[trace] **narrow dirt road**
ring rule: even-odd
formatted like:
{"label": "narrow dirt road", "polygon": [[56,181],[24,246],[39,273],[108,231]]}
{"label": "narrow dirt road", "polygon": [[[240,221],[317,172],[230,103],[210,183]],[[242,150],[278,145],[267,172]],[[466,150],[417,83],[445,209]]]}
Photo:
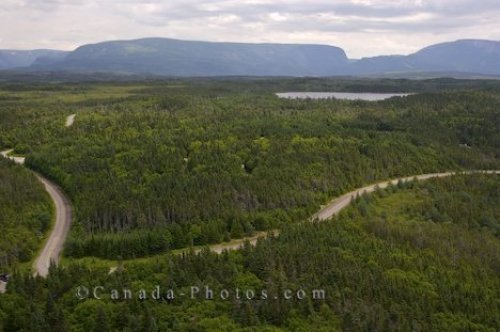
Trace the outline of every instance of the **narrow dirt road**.
{"label": "narrow dirt road", "polygon": [[457,174],[474,174],[478,173],[491,174],[500,174],[500,170],[479,170],[475,171],[451,172],[425,174],[408,177],[400,178],[382,182],[357,189],[341,196],[331,201],[328,205],[324,207],[318,212],[311,217],[311,221],[323,221],[328,219],[337,214],[350,204],[353,199],[364,193],[372,193],[378,188],[382,189],[387,188],[390,184],[395,185],[399,182],[406,182],[414,180],[424,180],[451,176]]}
{"label": "narrow dirt road", "polygon": [[[36,174],[37,178],[42,182],[54,202],[56,209],[56,221],[53,229],[43,249],[35,261],[34,268],[37,274],[43,277],[47,277],[49,267],[52,261],[57,264],[67,236],[71,223],[72,214],[70,205],[68,200],[57,186],[39,174]],[[413,180],[424,180],[433,178],[446,177],[456,174],[472,174],[476,173],[493,174],[500,174],[500,170],[489,170],[483,171],[479,170],[477,171],[451,172],[424,174],[384,181],[357,189],[343,195],[333,200],[310,218],[311,222],[326,220],[339,213],[351,203],[355,197],[364,193],[372,193],[378,188],[383,189],[387,187],[391,184],[396,185],[399,181],[405,182]],[[209,250],[217,253],[221,253],[226,250],[234,250],[239,249],[248,241],[251,245],[255,245],[259,238],[264,238],[271,234],[278,235],[280,230],[272,230],[268,232],[260,232],[254,236],[225,243],[220,243],[208,246]],[[9,158],[19,163],[24,163],[24,158],[8,156],[12,150],[0,152],[3,157]],[[191,251],[189,249],[179,251],[179,253]],[[195,249],[196,253],[203,249]],[[110,272],[114,272],[113,267]]]}
{"label": "narrow dirt road", "polygon": [[378,188],[382,189],[387,188],[390,184],[395,185],[399,182],[407,182],[415,179],[419,180],[423,180],[440,177],[446,177],[455,174],[454,172],[447,172],[443,173],[438,173],[418,175],[410,177],[400,178],[392,180],[386,181],[360,188],[345,194],[333,200],[310,218],[311,222],[316,220],[321,221],[326,220],[337,214],[350,204],[353,199],[360,195],[364,193],[372,193]]}
{"label": "narrow dirt road", "polygon": [[[263,231],[256,234],[250,237],[246,237],[242,239],[237,239],[230,242],[226,242],[214,244],[208,246],[209,250],[218,254],[220,254],[227,250],[236,250],[242,248],[247,241],[252,245],[256,245],[257,241],[262,238],[265,238],[271,234],[271,233],[276,236],[280,233],[278,230],[267,231],[267,232]],[[184,248],[186,249],[176,250],[177,254],[188,253],[193,250],[190,248]],[[195,253],[199,253],[204,249],[200,248],[195,248],[193,251]]]}
{"label": "narrow dirt road", "polygon": [[14,150],[12,149],[8,149],[10,150],[1,151],[0,154],[2,157],[13,160],[15,162],[18,164],[22,164],[21,165],[25,163],[25,157],[22,157],[10,156],[10,153]]}
{"label": "narrow dirt road", "polygon": [[[478,170],[476,171],[450,172],[426,174],[418,175],[407,177],[384,181],[354,190],[339,197],[334,199],[311,217],[310,222],[324,221],[340,213],[345,208],[350,205],[353,199],[364,193],[372,193],[378,188],[382,189],[386,188],[391,184],[396,185],[399,181],[406,182],[414,180],[425,180],[433,178],[447,177],[456,174],[473,174],[477,173],[492,174],[500,175],[500,170]],[[268,236],[268,232],[261,232],[255,236],[248,238],[241,239],[226,243],[211,245],[208,247],[212,252],[220,253],[225,250],[236,250],[241,248],[247,240],[251,245],[255,245],[259,238],[264,238]],[[278,235],[280,230],[273,230],[273,235]],[[199,253],[199,249],[194,251]]]}
{"label": "narrow dirt road", "polygon": [[[38,257],[36,259],[34,265],[35,274],[45,277],[48,275],[48,271],[51,261],[57,264],[67,236],[70,227],[72,215],[71,211],[71,207],[68,200],[57,186],[50,181],[39,174],[35,173],[38,179],[44,186],[54,203],[56,210],[56,219],[52,229],[50,235]],[[19,164],[24,164],[26,158],[22,157],[9,156],[13,150],[11,149],[0,152],[0,155],[6,158],[10,159]],[[2,286],[5,286],[0,284],[0,291]]]}
{"label": "narrow dirt road", "polygon": [[46,277],[51,263],[57,264],[70,228],[72,217],[71,207],[68,200],[57,186],[39,174],[35,174],[41,183],[42,182],[53,201],[56,209],[56,220],[50,235],[42,250],[36,259],[34,265],[35,274]]}
{"label": "narrow dirt road", "polygon": [[[36,259],[33,266],[36,274],[43,277],[47,277],[51,262],[57,265],[69,231],[72,219],[72,211],[69,201],[58,186],[39,174],[36,174],[37,178],[44,186],[54,203],[56,210],[56,219],[49,237],[39,255]],[[76,114],[72,114],[66,118],[65,126],[69,127],[73,125],[75,120]]]}

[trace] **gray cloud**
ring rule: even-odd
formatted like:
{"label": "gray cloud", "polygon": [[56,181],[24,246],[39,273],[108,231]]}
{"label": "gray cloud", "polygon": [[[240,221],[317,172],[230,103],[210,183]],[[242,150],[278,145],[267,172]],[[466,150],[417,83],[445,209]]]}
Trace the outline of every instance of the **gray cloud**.
{"label": "gray cloud", "polygon": [[474,1],[470,0],[396,0],[391,2],[379,0],[310,0],[306,2],[295,0],[209,0],[203,1],[185,0],[3,0],[0,4],[0,48],[31,48],[46,47],[70,49],[84,43],[113,39],[124,39],[157,36],[204,40],[255,42],[288,42],[337,44],[354,57],[390,53],[407,53],[432,43],[463,38],[500,39],[500,25],[497,21],[500,14],[500,5],[497,0]]}

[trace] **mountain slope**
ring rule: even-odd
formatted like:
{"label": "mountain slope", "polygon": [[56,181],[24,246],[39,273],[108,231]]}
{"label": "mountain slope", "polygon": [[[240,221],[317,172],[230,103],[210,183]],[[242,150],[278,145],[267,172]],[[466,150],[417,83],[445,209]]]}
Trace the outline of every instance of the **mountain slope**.
{"label": "mountain slope", "polygon": [[69,52],[53,50],[29,50],[25,51],[21,50],[0,50],[0,69],[8,69],[24,67],[30,66],[38,59],[45,59],[45,61],[49,61],[53,62],[62,60]]}
{"label": "mountain slope", "polygon": [[484,40],[459,40],[457,41],[438,44],[427,47],[413,54],[406,56],[385,56],[361,59],[353,64],[352,68],[354,74],[373,74],[397,72],[453,72],[470,73],[492,75],[500,75],[500,42]]}
{"label": "mountain slope", "polygon": [[410,56],[411,61],[421,70],[451,70],[463,72],[471,72],[487,74],[500,74],[500,42],[481,40],[460,40],[455,42],[445,43],[430,46]]}
{"label": "mountain slope", "polygon": [[0,69],[30,66],[28,71],[62,71],[86,73],[101,72],[106,73],[145,74],[165,76],[291,76],[386,75],[416,75],[420,74],[445,76],[500,75],[500,42],[484,40],[461,40],[433,45],[425,48],[413,54],[370,57],[357,60],[349,60],[341,48],[323,45],[275,44],[257,44],[189,41],[161,38],[148,38],[128,41],[111,41],[81,46],[72,52],[49,51],[45,50],[31,51],[0,51]]}
{"label": "mountain slope", "polygon": [[219,43],[174,40],[174,39],[151,38],[129,41],[115,41],[83,46],[75,50],[63,61],[52,66],[52,68],[79,71],[104,71],[134,73],[148,73],[160,75],[191,76],[239,75],[266,75],[315,76],[336,74],[345,71],[348,60],[343,50],[334,46],[314,45],[262,44]]}

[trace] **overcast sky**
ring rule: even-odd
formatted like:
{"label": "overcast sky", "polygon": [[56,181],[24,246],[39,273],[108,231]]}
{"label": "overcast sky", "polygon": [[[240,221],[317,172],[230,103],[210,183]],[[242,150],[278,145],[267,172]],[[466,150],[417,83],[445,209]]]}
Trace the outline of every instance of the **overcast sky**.
{"label": "overcast sky", "polygon": [[192,40],[297,43],[317,43],[335,45],[343,48],[351,58],[387,54],[407,54],[434,43],[465,38],[474,38],[500,40],[500,0],[310,0],[208,0],[202,1],[186,0],[0,0],[0,49],[24,49],[47,48],[71,50],[82,44],[118,39],[130,39],[146,37],[167,37]]}

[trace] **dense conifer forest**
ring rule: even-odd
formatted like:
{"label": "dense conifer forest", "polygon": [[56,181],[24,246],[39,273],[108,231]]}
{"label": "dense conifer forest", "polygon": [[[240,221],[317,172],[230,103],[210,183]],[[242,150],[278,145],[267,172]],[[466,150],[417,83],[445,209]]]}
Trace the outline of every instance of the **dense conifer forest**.
{"label": "dense conifer forest", "polygon": [[[3,124],[8,130],[0,136],[1,143],[15,147],[17,152],[28,154],[27,165],[59,183],[74,203],[77,221],[66,254],[77,257],[92,255],[105,258],[139,257],[175,248],[221,242],[304,219],[330,198],[361,185],[393,177],[444,170],[480,168],[495,168],[500,143],[499,100],[497,94],[488,90],[428,93],[378,102],[327,100],[282,100],[268,92],[261,92],[258,83],[211,82],[181,82],[146,86],[118,85],[6,86],[15,93],[4,93],[5,117]],[[64,116],[76,112],[78,120],[71,128],[63,128]],[[346,87],[368,88],[365,83],[350,82]],[[396,87],[382,82],[376,89],[385,90]],[[341,84],[326,81],[325,85]],[[297,87],[305,84],[298,80]]]}
{"label": "dense conifer forest", "polygon": [[[500,178],[496,175],[459,175],[448,178],[401,184],[360,197],[339,216],[325,223],[304,223],[323,203],[352,189],[387,179],[436,172],[500,168],[500,85],[497,81],[431,80],[236,79],[82,83],[0,83],[0,150],[14,148],[14,153],[26,156],[26,168],[0,159],[0,272],[13,273],[6,294],[0,294],[0,331],[290,331],[495,331],[499,328],[500,250]],[[75,217],[60,266],[52,268],[48,278],[33,277],[29,266],[52,223],[52,205],[30,169],[39,172],[59,185],[72,202]],[[175,299],[111,299],[108,290],[125,288],[153,290],[156,286],[189,294],[193,287],[210,286],[216,295],[223,289],[253,290],[257,296],[251,300],[236,298],[207,300],[178,295]],[[281,100],[273,93],[281,91],[335,91],[410,92],[415,94],[376,102],[336,100]],[[218,255],[207,250],[180,254],[175,249],[198,247],[229,241],[276,228],[281,234],[257,241],[257,245]],[[102,286],[103,300],[77,298],[77,286]],[[65,128],[66,117],[76,113],[75,124]],[[325,299],[312,299],[313,291],[325,290]],[[284,290],[293,290],[293,299],[282,298]],[[262,288],[272,294],[266,299],[260,298]],[[302,289],[307,296],[301,301],[296,296]]]}
{"label": "dense conifer forest", "polygon": [[[495,331],[500,323],[498,304],[500,285],[498,271],[500,252],[497,223],[488,220],[499,216],[500,180],[497,176],[469,175],[399,185],[356,200],[355,204],[334,220],[321,223],[286,226],[279,237],[260,241],[257,246],[219,255],[206,251],[196,255],[166,255],[139,262],[126,260],[113,275],[102,265],[74,263],[62,269],[54,269],[47,280],[33,280],[30,275],[18,275],[9,287],[13,290],[4,295],[0,307],[0,320],[5,330],[62,331],[66,330],[85,331],[165,331],[170,329],[184,331],[307,331],[314,329],[329,331],[351,331],[368,330],[391,331]],[[214,300],[204,300],[203,293],[194,299],[179,296],[172,300],[164,293],[169,289],[189,294],[193,285],[201,288],[207,285],[216,293]],[[78,300],[75,295],[76,285],[102,286],[102,300],[90,299]],[[133,290],[148,289],[147,300],[140,300],[135,292],[130,299],[111,299],[111,290],[125,288]],[[269,299],[236,299],[235,289],[268,290]],[[273,296],[287,289],[308,293],[304,300],[278,298]],[[158,284],[165,298],[155,301],[149,292]],[[233,294],[227,301],[217,296],[220,289],[231,289]],[[313,299],[311,291],[324,288],[326,296],[320,300]],[[468,215],[462,216],[460,210],[466,210]]]}
{"label": "dense conifer forest", "polygon": [[50,226],[52,217],[52,206],[48,196],[45,192],[42,185],[38,183],[34,175],[24,168],[2,158],[0,158],[0,223],[1,227],[0,246],[0,272],[19,262],[26,262],[33,258],[33,253],[37,250]]}

